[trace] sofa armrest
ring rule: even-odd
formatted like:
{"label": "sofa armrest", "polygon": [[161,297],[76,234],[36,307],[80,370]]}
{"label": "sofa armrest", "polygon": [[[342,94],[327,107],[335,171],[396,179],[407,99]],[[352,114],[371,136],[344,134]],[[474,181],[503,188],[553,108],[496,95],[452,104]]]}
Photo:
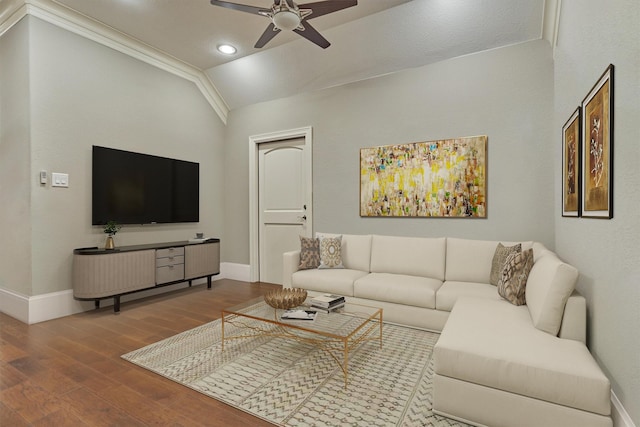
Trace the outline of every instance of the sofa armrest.
{"label": "sofa armrest", "polygon": [[586,299],[576,291],[574,290],[572,294],[568,299],[565,308],[558,337],[562,338],[575,340],[586,344]]}
{"label": "sofa armrest", "polygon": [[297,271],[300,263],[300,250],[295,250],[297,251],[292,251],[283,253],[283,279],[282,283],[284,288],[292,288],[292,274]]}

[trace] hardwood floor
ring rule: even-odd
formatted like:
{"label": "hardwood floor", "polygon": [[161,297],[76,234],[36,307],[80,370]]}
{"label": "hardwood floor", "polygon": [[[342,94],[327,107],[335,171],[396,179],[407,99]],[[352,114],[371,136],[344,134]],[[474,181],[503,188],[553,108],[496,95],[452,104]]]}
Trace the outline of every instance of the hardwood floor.
{"label": "hardwood floor", "polygon": [[120,359],[120,355],[218,318],[221,309],[261,295],[279,286],[259,283],[253,284],[223,279],[214,282],[211,290],[201,285],[122,304],[120,313],[116,314],[108,307],[33,325],[27,325],[0,313],[0,426],[272,426],[266,422]]}

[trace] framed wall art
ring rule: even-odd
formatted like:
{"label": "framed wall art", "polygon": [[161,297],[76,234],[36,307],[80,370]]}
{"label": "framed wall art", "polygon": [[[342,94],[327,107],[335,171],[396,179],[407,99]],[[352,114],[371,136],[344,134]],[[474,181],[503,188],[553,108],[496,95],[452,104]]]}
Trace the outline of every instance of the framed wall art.
{"label": "framed wall art", "polygon": [[582,179],[581,209],[583,217],[600,218],[608,219],[613,217],[613,81],[614,65],[610,65],[582,102],[582,153],[581,157]]}
{"label": "framed wall art", "polygon": [[487,136],[470,137],[367,148],[360,149],[360,217],[433,217],[486,218],[487,212]]}
{"label": "framed wall art", "polygon": [[567,217],[580,217],[580,212],[581,195],[580,169],[581,155],[580,157],[581,137],[581,109],[579,106],[572,114],[562,128],[562,188],[562,216]]}

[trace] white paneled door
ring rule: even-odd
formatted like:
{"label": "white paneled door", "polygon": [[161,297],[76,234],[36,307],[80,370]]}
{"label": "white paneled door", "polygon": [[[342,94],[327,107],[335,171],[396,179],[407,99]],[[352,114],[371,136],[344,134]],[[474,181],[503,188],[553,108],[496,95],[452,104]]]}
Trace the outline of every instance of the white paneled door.
{"label": "white paneled door", "polygon": [[309,148],[305,136],[291,139],[265,142],[258,145],[257,179],[258,183],[258,232],[259,260],[259,281],[282,285],[283,263],[282,253],[300,248],[300,235],[310,237],[312,233],[311,220],[311,194],[310,175]]}

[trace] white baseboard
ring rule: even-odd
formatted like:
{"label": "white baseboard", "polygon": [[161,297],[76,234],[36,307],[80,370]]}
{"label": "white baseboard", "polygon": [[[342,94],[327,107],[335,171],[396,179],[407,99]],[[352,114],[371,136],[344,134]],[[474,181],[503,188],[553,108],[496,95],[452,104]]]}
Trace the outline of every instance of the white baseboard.
{"label": "white baseboard", "polygon": [[0,288],[0,312],[8,315],[24,323],[29,323],[29,297],[23,295],[12,291]]}
{"label": "white baseboard", "polygon": [[612,407],[612,411],[613,427],[637,427],[633,421],[630,416],[622,405],[614,392],[612,390],[611,395]]}
{"label": "white baseboard", "polygon": [[250,282],[250,267],[248,264],[244,264],[230,263],[226,262],[221,264],[221,272],[220,276],[229,279],[241,281]]}
{"label": "white baseboard", "polygon": [[[80,301],[73,298],[73,293],[72,289],[34,296],[26,296],[16,292],[0,288],[0,312],[6,314],[27,324],[32,324],[62,317],[94,309],[94,301]],[[250,269],[248,265],[232,263],[221,263],[221,273],[211,278],[215,281],[225,278],[248,282]],[[121,303],[162,293],[172,290],[188,287],[187,281],[177,284],[159,288],[155,288],[122,296]],[[113,299],[105,299],[100,302],[101,306],[113,306]],[[206,283],[206,279],[198,279],[193,281],[194,285]]]}

